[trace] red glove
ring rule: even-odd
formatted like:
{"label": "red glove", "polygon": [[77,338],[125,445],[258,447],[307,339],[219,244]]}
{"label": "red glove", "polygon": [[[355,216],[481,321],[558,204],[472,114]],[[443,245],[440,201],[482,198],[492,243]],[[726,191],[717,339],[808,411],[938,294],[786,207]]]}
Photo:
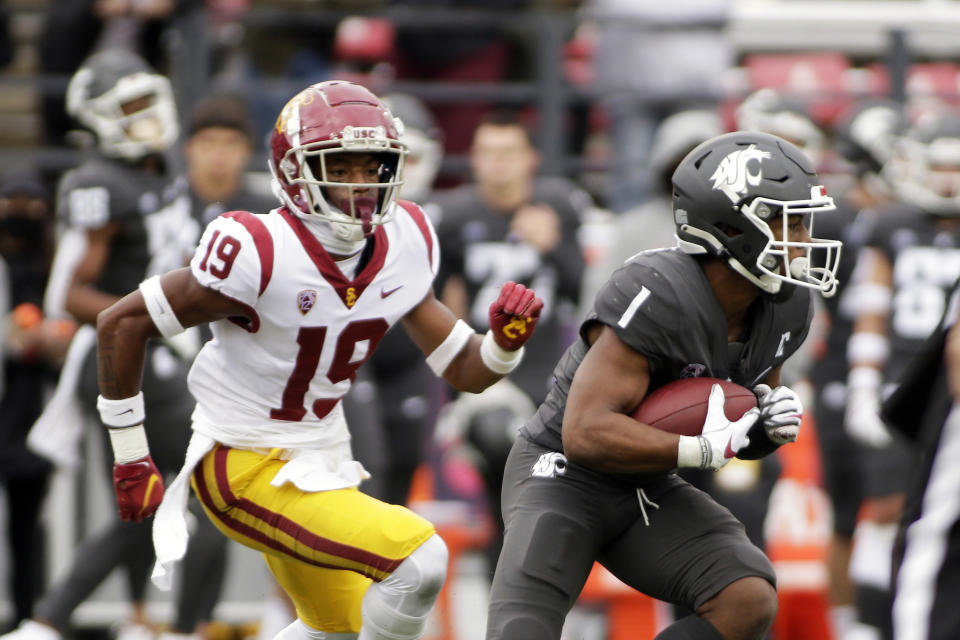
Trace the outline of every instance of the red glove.
{"label": "red glove", "polygon": [[516,352],[532,335],[543,307],[543,302],[534,292],[523,285],[511,281],[504,284],[497,300],[489,307],[489,324],[494,341],[504,350]]}
{"label": "red glove", "polygon": [[126,521],[139,522],[153,514],[161,503],[164,493],[164,487],[162,478],[150,455],[126,464],[114,463],[113,477],[119,513],[122,519]]}

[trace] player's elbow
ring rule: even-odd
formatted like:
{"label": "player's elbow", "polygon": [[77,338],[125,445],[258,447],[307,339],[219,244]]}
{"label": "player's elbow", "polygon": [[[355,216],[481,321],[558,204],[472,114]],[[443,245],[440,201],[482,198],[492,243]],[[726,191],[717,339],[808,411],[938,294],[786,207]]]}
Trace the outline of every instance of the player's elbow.
{"label": "player's elbow", "polygon": [[596,438],[589,437],[587,429],[580,428],[576,421],[565,421],[562,430],[562,441],[564,453],[570,462],[586,467],[594,467],[602,457],[602,453],[598,448]]}
{"label": "player's elbow", "polygon": [[97,338],[99,343],[109,343],[114,344],[138,341],[145,342],[155,330],[152,322],[149,317],[130,313],[129,307],[121,300],[99,312],[96,319]]}

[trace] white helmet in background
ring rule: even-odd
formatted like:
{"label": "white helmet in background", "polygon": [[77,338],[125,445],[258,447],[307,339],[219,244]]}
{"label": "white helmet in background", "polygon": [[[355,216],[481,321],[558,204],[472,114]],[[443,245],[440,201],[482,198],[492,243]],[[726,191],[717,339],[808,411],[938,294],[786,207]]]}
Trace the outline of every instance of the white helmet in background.
{"label": "white helmet in background", "polygon": [[72,76],[66,94],[66,112],[96,134],[100,151],[106,156],[131,160],[137,160],[151,154],[165,151],[175,143],[179,135],[179,125],[175,102],[169,79],[155,72],[142,58],[126,50],[104,50],[89,57]]}
{"label": "white helmet in background", "polygon": [[825,151],[825,135],[819,126],[815,123],[802,103],[792,99],[773,89],[765,88],[756,91],[743,100],[735,112],[737,130],[766,133],[780,137],[790,142],[806,154],[816,167],[821,166]]}

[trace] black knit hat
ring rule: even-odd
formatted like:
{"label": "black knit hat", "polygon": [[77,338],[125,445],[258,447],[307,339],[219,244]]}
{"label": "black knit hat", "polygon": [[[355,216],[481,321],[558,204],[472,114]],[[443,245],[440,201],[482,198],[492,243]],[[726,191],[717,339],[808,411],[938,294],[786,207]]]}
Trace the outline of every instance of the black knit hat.
{"label": "black knit hat", "polygon": [[252,124],[246,101],[240,96],[233,94],[218,94],[205,97],[196,104],[190,115],[187,134],[191,136],[203,129],[214,127],[235,129],[241,131],[246,137],[252,141],[254,136]]}

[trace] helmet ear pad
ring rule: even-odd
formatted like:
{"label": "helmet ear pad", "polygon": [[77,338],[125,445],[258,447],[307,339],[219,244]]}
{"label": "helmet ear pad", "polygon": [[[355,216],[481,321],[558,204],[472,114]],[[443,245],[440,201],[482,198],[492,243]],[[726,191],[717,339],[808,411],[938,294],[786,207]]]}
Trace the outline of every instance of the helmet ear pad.
{"label": "helmet ear pad", "polygon": [[[714,247],[708,252],[716,257],[727,260],[732,258],[738,262],[746,269],[758,276],[764,275],[757,264],[757,256],[765,249],[769,242],[769,236],[748,218],[744,215],[730,217],[723,221],[712,221],[705,219],[699,219],[695,212],[689,215],[690,223],[709,233],[720,243],[721,247]],[[740,206],[733,206],[734,211]]]}

